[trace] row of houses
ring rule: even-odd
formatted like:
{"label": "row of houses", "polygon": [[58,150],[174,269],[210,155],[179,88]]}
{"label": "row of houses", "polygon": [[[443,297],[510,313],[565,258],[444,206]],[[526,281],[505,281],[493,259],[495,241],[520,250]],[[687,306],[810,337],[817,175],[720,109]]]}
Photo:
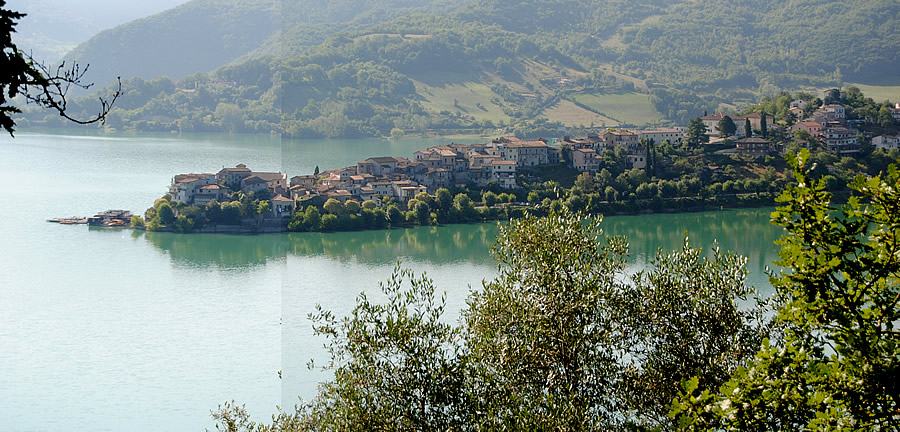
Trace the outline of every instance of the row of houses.
{"label": "row of houses", "polygon": [[495,182],[500,188],[511,189],[518,187],[516,177],[518,169],[559,162],[559,151],[544,140],[527,141],[512,137],[503,137],[484,144],[449,144],[416,151],[412,158],[386,156],[369,158],[358,162],[356,166],[323,172],[323,177],[300,176],[291,178],[290,195],[292,199],[302,200],[318,196],[326,199],[333,198],[343,202],[351,199],[363,201],[370,200],[378,201],[382,197],[391,197],[400,202],[406,202],[420,192],[434,193],[439,188],[470,185],[482,187]]}

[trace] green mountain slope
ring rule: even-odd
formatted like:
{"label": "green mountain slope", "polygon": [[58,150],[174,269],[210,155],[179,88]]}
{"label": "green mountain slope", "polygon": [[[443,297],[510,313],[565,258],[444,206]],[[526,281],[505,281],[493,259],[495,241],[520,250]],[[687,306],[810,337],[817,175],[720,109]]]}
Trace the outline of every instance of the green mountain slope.
{"label": "green mountain slope", "polygon": [[383,7],[384,2],[349,0],[325,3],[309,0],[281,13],[283,33],[268,36],[281,42],[245,52],[245,57],[210,74],[194,75],[180,82],[132,80],[111,123],[112,127],[154,130],[224,130],[254,132],[281,132],[293,137],[382,136],[394,133],[468,133],[504,129],[525,135],[576,127],[686,123],[690,118],[724,104],[752,104],[760,94],[772,94],[783,88],[840,86],[844,81],[898,83],[898,7],[893,0],[848,0],[839,4],[810,0],[795,0],[779,3],[756,0],[707,3],[684,0],[545,0],[522,2],[479,0],[462,8],[439,0],[420,7],[404,0],[394,0],[395,9]]}
{"label": "green mountain slope", "polygon": [[176,79],[194,73],[212,70],[256,48],[280,27],[280,0],[256,0],[249,2],[230,0],[194,0],[173,9],[101,32],[65,55],[65,59],[91,65],[90,80],[104,85],[119,76],[126,78],[134,77],[151,78],[166,76]]}
{"label": "green mountain slope", "polygon": [[319,44],[330,34],[384,22],[405,14],[422,11],[435,12],[448,11],[463,5],[442,0],[421,1],[399,0],[380,1],[320,0],[282,1],[278,0],[193,0],[176,8],[101,32],[65,55],[65,59],[91,65],[90,79],[99,84],[106,84],[117,77],[150,79],[158,77],[168,77],[176,80],[191,74],[210,71],[233,62],[264,56],[283,56],[287,53],[297,53],[310,46]]}
{"label": "green mountain slope", "polygon": [[815,0],[791,0],[780,2],[764,0],[733,0],[710,2],[683,0],[544,0],[525,2],[508,2],[500,0],[481,0],[462,14],[464,19],[501,26],[505,29],[559,40],[564,51],[600,61],[614,62],[631,74],[647,74],[662,82],[695,85],[702,83],[723,84],[729,87],[756,83],[761,77],[767,82],[785,82],[793,75],[824,76],[838,71],[842,78],[852,81],[897,81],[899,76],[895,72],[900,64],[900,4],[894,0],[850,0],[838,2]]}

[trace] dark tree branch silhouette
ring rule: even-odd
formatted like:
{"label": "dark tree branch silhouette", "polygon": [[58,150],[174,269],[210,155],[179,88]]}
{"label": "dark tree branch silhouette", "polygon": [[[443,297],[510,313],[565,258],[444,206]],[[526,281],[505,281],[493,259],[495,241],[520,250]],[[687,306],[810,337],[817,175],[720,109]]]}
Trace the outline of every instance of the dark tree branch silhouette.
{"label": "dark tree branch silhouette", "polygon": [[12,136],[15,129],[15,122],[11,116],[21,112],[19,108],[9,102],[21,94],[27,103],[55,110],[64,118],[78,124],[103,123],[122,90],[120,78],[115,93],[106,98],[99,96],[100,108],[97,114],[87,119],[78,119],[68,114],[68,101],[67,96],[72,88],[90,89],[94,83],[86,83],[82,80],[90,65],[82,68],[77,64],[67,67],[65,62],[54,68],[36,60],[29,54],[19,50],[12,40],[12,35],[15,31],[16,21],[22,18],[25,14],[4,8],[6,1],[0,0],[0,47],[2,51],[0,58],[0,110],[0,125]]}

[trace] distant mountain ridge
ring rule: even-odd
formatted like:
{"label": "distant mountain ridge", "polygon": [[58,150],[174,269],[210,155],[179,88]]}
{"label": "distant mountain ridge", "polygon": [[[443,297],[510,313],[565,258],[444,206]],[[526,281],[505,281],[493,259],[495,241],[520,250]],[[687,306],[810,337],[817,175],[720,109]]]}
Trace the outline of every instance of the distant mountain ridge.
{"label": "distant mountain ridge", "polygon": [[178,79],[194,73],[212,70],[256,48],[271,35],[281,27],[280,0],[257,0],[249,1],[227,0],[194,0],[178,7],[101,32],[65,55],[65,59],[91,65],[91,74],[86,78],[100,85],[105,85],[117,76],[151,78],[162,76]]}
{"label": "distant mountain ridge", "polygon": [[321,43],[329,34],[384,22],[408,13],[452,10],[465,3],[445,0],[414,1],[410,0],[307,0],[291,1],[269,0],[192,0],[175,8],[100,32],[65,55],[66,60],[92,65],[89,80],[103,86],[118,77],[151,79],[164,76],[176,80],[200,72],[208,72],[233,62],[264,56],[280,57],[296,53],[309,46]]}
{"label": "distant mountain ridge", "polygon": [[[128,81],[110,127],[149,130],[273,132],[295,137],[383,136],[396,133],[468,133],[502,129],[534,133],[557,133],[561,128],[630,125],[683,125],[703,111],[756,103],[760,95],[775,95],[782,89],[837,87],[849,82],[900,84],[900,31],[900,5],[894,0],[848,0],[838,3],[815,0],[698,2],[687,0],[536,0],[516,2],[492,0],[414,2],[410,0],[356,0],[280,2],[273,0],[194,0],[171,11],[113,29],[115,36],[99,34],[93,46],[138,46],[157,33],[165,50],[127,48],[118,61],[169,67],[165,75],[146,65],[139,74],[92,62],[92,70],[146,78]],[[206,58],[204,66],[195,62],[176,73],[164,58]],[[204,70],[215,71],[180,80],[176,77]],[[161,74],[175,79],[144,81]]]}

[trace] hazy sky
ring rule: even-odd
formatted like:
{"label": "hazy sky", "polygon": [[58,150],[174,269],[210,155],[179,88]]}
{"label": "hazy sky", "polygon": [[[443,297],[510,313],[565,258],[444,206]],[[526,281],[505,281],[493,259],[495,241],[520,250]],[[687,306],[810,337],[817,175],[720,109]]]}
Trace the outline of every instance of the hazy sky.
{"label": "hazy sky", "polygon": [[186,0],[23,0],[7,0],[7,8],[29,14],[19,22],[19,33],[26,34],[39,33],[62,42],[79,43],[100,31],[135,19],[154,14],[186,2]]}
{"label": "hazy sky", "polygon": [[33,53],[36,58],[52,63],[80,43],[87,40],[99,32],[136,19],[155,14],[187,2],[189,0],[8,0],[6,8],[28,14],[17,25],[13,40],[21,50]]}

